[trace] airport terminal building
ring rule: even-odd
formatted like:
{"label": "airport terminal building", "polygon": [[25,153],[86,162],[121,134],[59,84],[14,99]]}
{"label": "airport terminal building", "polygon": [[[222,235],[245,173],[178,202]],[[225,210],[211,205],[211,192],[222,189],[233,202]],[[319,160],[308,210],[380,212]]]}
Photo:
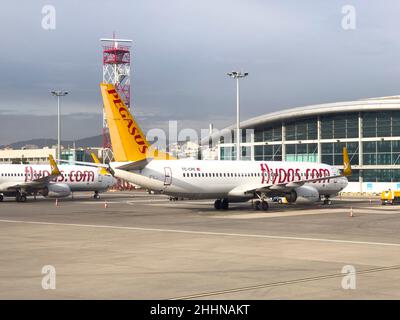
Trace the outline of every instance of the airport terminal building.
{"label": "airport terminal building", "polygon": [[[400,96],[391,96],[346,102],[330,103],[296,108],[267,114],[241,122],[242,136],[242,159],[254,160],[287,161],[300,161],[321,162],[342,168],[342,147],[347,146],[354,174],[349,178],[350,184],[343,192],[379,192],[385,189],[400,189]],[[222,137],[218,146],[218,159],[223,160],[236,159],[234,143],[226,143]],[[245,140],[245,129],[255,130]],[[227,129],[233,130],[234,126]]]}

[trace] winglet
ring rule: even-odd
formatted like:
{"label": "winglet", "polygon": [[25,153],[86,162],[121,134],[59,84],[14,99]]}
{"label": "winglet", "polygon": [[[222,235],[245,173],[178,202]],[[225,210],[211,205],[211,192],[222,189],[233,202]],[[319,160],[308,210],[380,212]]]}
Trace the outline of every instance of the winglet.
{"label": "winglet", "polygon": [[[94,161],[94,163],[100,164],[101,163],[99,159],[97,157],[92,151],[91,154],[91,155]],[[101,168],[100,169],[100,174],[104,175],[108,175],[110,173],[103,167]]]}
{"label": "winglet", "polygon": [[350,176],[352,173],[352,171],[348,154],[347,148],[345,147],[343,147],[343,164],[344,166],[343,171],[343,175],[346,176]]}
{"label": "winglet", "polygon": [[61,174],[59,169],[52,155],[50,153],[49,158],[49,159],[51,170],[51,175],[53,176],[57,176]]}

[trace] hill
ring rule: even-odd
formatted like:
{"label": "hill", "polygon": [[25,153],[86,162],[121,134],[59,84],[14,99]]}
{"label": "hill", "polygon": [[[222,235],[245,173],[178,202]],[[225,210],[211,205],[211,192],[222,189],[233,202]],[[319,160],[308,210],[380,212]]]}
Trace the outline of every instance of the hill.
{"label": "hill", "polygon": [[[103,135],[94,136],[80,139],[74,141],[72,140],[62,140],[61,143],[65,148],[69,146],[71,148],[75,145],[76,148],[101,147],[103,143]],[[49,139],[43,138],[41,139],[34,139],[16,142],[8,145],[4,145],[0,146],[0,149],[9,148],[16,149],[20,149],[28,145],[34,145],[38,147],[38,148],[49,147],[49,148],[57,144],[57,139]]]}

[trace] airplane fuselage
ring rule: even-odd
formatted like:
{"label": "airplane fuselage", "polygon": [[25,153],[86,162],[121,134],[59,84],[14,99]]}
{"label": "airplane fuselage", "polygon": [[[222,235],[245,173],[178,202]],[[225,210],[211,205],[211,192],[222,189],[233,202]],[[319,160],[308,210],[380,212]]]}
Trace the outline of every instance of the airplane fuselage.
{"label": "airplane fuselage", "polygon": [[[68,185],[71,191],[97,191],[101,192],[106,190],[115,183],[115,178],[109,175],[102,175],[97,168],[72,165],[59,165],[60,175],[52,180],[50,183],[57,184],[64,184]],[[10,184],[21,184],[33,181],[39,178],[49,176],[50,174],[50,169],[48,165],[12,164],[0,165],[0,193],[7,193]]]}
{"label": "airplane fuselage", "polygon": [[[254,196],[250,194],[241,196],[240,192],[233,192],[238,188],[249,189],[253,186],[271,186],[269,194],[282,195],[292,188],[278,186],[284,184],[288,185],[297,181],[339,175],[339,171],[335,168],[325,164],[319,164],[307,162],[234,161],[174,160],[152,160],[141,170],[130,172],[116,168],[123,163],[110,163],[117,177],[125,179],[148,189],[178,197],[198,199],[207,199],[226,198],[232,201],[243,201]],[[347,178],[342,177],[327,179],[303,184],[317,190],[319,195],[328,196],[335,195],[346,187],[348,183]]]}

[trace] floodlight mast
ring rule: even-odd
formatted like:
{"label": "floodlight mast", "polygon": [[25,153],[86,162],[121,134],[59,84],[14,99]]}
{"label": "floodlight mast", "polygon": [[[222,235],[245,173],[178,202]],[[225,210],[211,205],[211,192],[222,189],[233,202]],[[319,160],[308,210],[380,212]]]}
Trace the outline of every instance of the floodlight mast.
{"label": "floodlight mast", "polygon": [[239,85],[239,80],[244,77],[248,76],[248,72],[243,72],[245,73],[234,71],[227,73],[227,75],[235,79],[236,79],[236,114],[236,121],[236,160],[240,160],[241,158],[240,138],[240,116]]}
{"label": "floodlight mast", "polygon": [[57,159],[60,160],[61,158],[61,125],[60,106],[60,97],[65,96],[70,93],[68,91],[58,90],[53,90],[55,91],[51,91],[52,95],[57,97],[57,120],[58,124],[57,129]]}

